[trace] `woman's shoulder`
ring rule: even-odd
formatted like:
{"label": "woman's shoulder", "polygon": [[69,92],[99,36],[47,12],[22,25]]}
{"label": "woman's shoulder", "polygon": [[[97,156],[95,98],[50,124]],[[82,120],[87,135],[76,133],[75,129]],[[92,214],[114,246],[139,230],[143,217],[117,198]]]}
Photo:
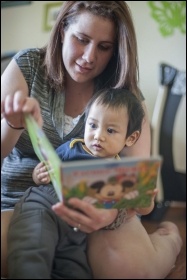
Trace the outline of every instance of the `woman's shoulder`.
{"label": "woman's shoulder", "polygon": [[34,58],[38,58],[42,56],[43,52],[42,49],[38,48],[26,48],[28,49],[24,49],[19,51],[15,54],[14,58],[17,59],[20,57]]}
{"label": "woman's shoulder", "polygon": [[33,66],[31,67],[35,67],[34,68],[38,66],[39,68],[42,64],[43,66],[44,55],[44,51],[40,48],[26,48],[28,49],[21,50],[15,54],[14,58],[19,66],[22,67],[26,67],[28,64],[28,67]]}
{"label": "woman's shoulder", "polygon": [[42,49],[38,48],[28,48],[18,52],[14,57],[15,60],[27,82],[30,88],[31,85],[32,84],[30,84],[33,79],[34,76],[37,75],[43,80],[45,75],[44,74],[43,59],[44,61],[44,52]]}

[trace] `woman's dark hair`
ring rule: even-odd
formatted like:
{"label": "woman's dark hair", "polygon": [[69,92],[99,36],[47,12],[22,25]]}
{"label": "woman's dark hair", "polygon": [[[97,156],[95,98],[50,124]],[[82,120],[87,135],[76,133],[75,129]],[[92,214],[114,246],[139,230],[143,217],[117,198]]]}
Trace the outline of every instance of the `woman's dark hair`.
{"label": "woman's dark hair", "polygon": [[113,109],[117,111],[118,111],[119,108],[123,108],[126,107],[127,109],[129,119],[126,138],[130,136],[133,132],[138,131],[141,133],[142,123],[145,115],[141,100],[139,99],[133,94],[128,90],[124,89],[110,89],[108,90],[100,91],[93,95],[93,96],[87,105],[85,112],[85,120],[86,120],[89,114],[91,108],[93,104],[99,105],[103,105],[105,107]]}
{"label": "woman's dark hair", "polygon": [[79,15],[83,12],[89,12],[95,15],[100,16],[113,21],[116,28],[116,46],[112,57],[104,71],[97,77],[96,81],[99,85],[99,89],[110,88],[127,88],[137,96],[141,93],[138,87],[139,70],[138,65],[137,47],[136,36],[131,14],[128,6],[125,1],[64,1],[60,10],[55,24],[52,30],[50,40],[46,47],[43,48],[45,55],[44,65],[46,69],[46,73],[51,86],[56,89],[63,90],[64,86],[64,77],[65,70],[62,58],[62,46],[61,37],[62,31],[68,29],[69,26],[76,21]]}

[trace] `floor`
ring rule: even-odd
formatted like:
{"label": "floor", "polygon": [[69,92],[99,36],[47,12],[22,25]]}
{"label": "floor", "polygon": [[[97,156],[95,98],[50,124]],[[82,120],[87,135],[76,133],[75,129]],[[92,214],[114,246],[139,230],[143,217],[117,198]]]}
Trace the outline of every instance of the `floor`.
{"label": "floor", "polygon": [[152,212],[155,212],[150,215],[152,216],[143,217],[142,222],[144,226],[148,232],[149,233],[153,232],[157,227],[158,224],[162,221],[166,220],[174,222],[178,227],[183,241],[183,245],[180,253],[177,259],[175,267],[166,278],[167,279],[186,279],[186,203],[182,202],[172,202],[165,205],[164,204],[159,207]]}

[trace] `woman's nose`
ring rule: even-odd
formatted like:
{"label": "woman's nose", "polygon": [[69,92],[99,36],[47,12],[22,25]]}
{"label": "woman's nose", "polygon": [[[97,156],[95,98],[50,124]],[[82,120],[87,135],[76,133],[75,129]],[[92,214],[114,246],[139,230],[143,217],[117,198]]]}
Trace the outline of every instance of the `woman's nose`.
{"label": "woman's nose", "polygon": [[90,44],[91,45],[87,45],[84,50],[83,56],[82,57],[85,61],[89,63],[93,63],[96,57],[96,50],[94,46]]}

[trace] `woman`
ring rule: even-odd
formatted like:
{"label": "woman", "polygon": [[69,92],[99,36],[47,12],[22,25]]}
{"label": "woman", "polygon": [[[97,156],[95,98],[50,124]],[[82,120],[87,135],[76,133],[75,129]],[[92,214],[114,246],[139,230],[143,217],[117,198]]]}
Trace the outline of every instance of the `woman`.
{"label": "woman", "polygon": [[[48,45],[41,49],[30,49],[19,52],[11,62],[3,74],[1,82],[2,98],[1,108],[3,116],[1,128],[1,152],[4,159],[2,169],[2,208],[12,208],[29,186],[34,185],[32,178],[32,171],[34,167],[39,162],[34,152],[25,127],[23,113],[31,113],[41,125],[43,117],[43,128],[54,148],[74,137],[82,137],[84,129],[84,108],[97,89],[113,88],[126,88],[142,100],[142,104],[145,111],[145,118],[143,123],[141,136],[134,146],[124,149],[124,154],[130,156],[137,155],[148,156],[150,152],[150,129],[144,99],[138,87],[138,64],[136,38],[132,20],[128,6],[124,1],[64,1],[53,29]],[[60,203],[55,205],[53,209],[63,220],[73,227],[81,227],[82,232],[89,233],[108,226],[112,228],[122,223],[124,217],[120,215],[120,223],[117,210],[100,210],[85,202],[75,198],[71,200],[71,205],[81,211],[75,211],[66,207]]]}

